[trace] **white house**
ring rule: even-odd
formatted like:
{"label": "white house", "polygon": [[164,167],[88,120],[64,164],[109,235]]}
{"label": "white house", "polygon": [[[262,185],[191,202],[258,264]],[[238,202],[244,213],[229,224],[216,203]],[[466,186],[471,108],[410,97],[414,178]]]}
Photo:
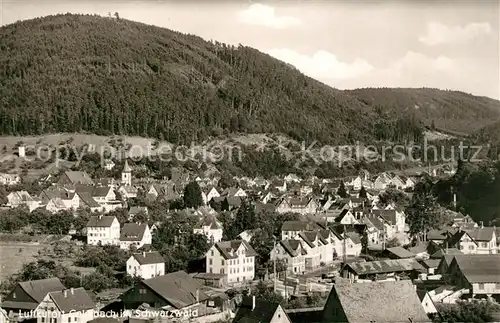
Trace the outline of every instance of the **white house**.
{"label": "white house", "polygon": [[206,236],[208,241],[212,243],[216,243],[222,241],[223,231],[223,227],[221,223],[213,216],[204,217],[194,228],[193,231],[194,234],[201,234]]}
{"label": "white house", "polygon": [[253,248],[244,240],[233,240],[216,243],[209,249],[206,255],[206,272],[223,275],[225,283],[232,284],[242,283],[246,281],[252,281],[255,276],[255,258],[257,254]]}
{"label": "white house", "polygon": [[421,302],[425,312],[429,315],[437,314],[438,312],[432,299],[428,292],[424,290],[417,290],[417,293]]}
{"label": "white house", "polygon": [[498,254],[496,231],[495,227],[483,227],[481,224],[481,227],[475,228],[471,230],[467,230],[468,235],[478,244],[477,250],[477,254]]}
{"label": "white house", "polygon": [[122,227],[119,241],[120,239],[120,248],[124,250],[129,250],[132,245],[136,248],[140,248],[145,245],[150,245],[152,242],[152,236],[151,231],[148,225],[149,224],[126,223]]}
{"label": "white house", "polygon": [[202,197],[204,204],[208,204],[214,197],[220,197],[220,195],[216,188],[212,186],[210,186],[203,190],[202,191]]}
{"label": "white house", "polygon": [[0,184],[3,185],[15,185],[21,183],[20,176],[15,174],[10,174],[0,173]]}
{"label": "white house", "polygon": [[115,163],[111,160],[107,159],[109,160],[105,160],[104,165],[104,169],[108,170],[112,170],[115,166]]}
{"label": "white house", "polygon": [[134,277],[135,276],[140,277],[143,279],[149,279],[154,277],[159,276],[165,275],[165,261],[159,252],[155,251],[151,252],[134,253],[126,262],[127,274]]}
{"label": "white house", "polygon": [[138,189],[133,186],[122,185],[118,188],[118,192],[121,196],[123,200],[126,200],[132,198],[136,198],[138,193]]}
{"label": "white house", "polygon": [[112,216],[104,216],[100,215],[98,216],[91,216],[88,222],[86,227],[87,233],[87,243],[91,245],[120,245],[120,224],[116,217]]}
{"label": "white house", "polygon": [[300,274],[305,274],[305,256],[307,255],[307,251],[305,249],[302,245],[303,242],[299,240],[281,240],[279,244],[275,245],[277,246],[271,250],[270,257],[271,260],[281,260],[285,262],[287,266],[287,271],[291,273]]}
{"label": "white house", "polygon": [[37,323],[85,323],[94,319],[95,305],[88,293],[84,288],[72,288],[67,290],[57,291],[48,293],[37,307],[35,311],[37,314]]}

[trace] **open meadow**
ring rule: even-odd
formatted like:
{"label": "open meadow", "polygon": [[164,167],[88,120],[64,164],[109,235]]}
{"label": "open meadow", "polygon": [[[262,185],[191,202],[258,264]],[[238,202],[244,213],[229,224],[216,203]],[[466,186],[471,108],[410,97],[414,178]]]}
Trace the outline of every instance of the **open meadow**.
{"label": "open meadow", "polygon": [[0,282],[1,282],[9,278],[13,274],[19,271],[24,264],[37,260],[38,252],[49,246],[44,243],[34,242],[36,243],[24,242],[0,242]]}

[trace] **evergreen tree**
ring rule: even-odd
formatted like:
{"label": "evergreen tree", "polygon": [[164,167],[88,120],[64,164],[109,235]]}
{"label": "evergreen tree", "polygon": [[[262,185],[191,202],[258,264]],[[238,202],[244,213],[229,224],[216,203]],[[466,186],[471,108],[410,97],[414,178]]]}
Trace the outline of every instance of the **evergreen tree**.
{"label": "evergreen tree", "polygon": [[347,192],[345,185],[343,181],[340,182],[340,187],[338,188],[337,193],[341,198],[346,198],[350,195]]}
{"label": "evergreen tree", "polygon": [[365,186],[362,186],[359,193],[359,197],[362,198],[367,198],[367,193],[365,188],[363,187]]}
{"label": "evergreen tree", "polygon": [[362,253],[367,254],[368,250],[368,242],[369,244],[368,233],[366,229],[365,229],[361,237]]}
{"label": "evergreen tree", "polygon": [[183,200],[184,198],[184,204],[186,208],[197,208],[203,205],[203,201],[201,188],[200,187],[195,181],[191,182],[185,186]]}

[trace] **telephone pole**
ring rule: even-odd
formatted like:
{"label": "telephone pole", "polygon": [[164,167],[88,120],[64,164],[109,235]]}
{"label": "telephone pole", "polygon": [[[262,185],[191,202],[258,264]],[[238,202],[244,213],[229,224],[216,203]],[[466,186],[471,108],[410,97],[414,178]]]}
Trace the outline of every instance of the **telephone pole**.
{"label": "telephone pole", "polygon": [[274,292],[276,293],[277,284],[276,269],[276,238],[277,237],[273,236],[274,240],[274,257],[273,266],[273,270],[274,278],[273,276],[274,282]]}
{"label": "telephone pole", "polygon": [[343,236],[343,263],[345,264],[347,260],[346,249],[346,240],[347,236],[346,231],[346,227],[344,224],[343,229],[344,232],[343,233],[344,238]]}

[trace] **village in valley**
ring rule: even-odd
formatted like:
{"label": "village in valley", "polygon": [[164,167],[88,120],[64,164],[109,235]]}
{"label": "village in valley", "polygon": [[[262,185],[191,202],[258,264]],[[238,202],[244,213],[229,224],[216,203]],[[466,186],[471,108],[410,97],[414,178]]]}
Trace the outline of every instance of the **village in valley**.
{"label": "village in valley", "polygon": [[[285,176],[269,178],[230,177],[218,171],[191,171],[181,167],[171,167],[169,176],[159,179],[135,176],[141,170],[132,160],[107,160],[100,166],[107,177],[94,178],[84,170],[72,169],[40,177],[32,184],[26,184],[22,174],[0,174],[4,198],[0,216],[1,236],[2,292],[0,322],[79,323],[112,321],[147,322],[368,322],[430,322],[440,317],[440,306],[472,301],[496,304],[500,293],[500,231],[487,223],[475,223],[469,215],[458,212],[453,208],[433,207],[424,183],[453,176],[458,165],[425,168],[419,173],[389,172],[373,174],[361,169],[358,176],[338,178],[300,177],[291,173]],[[21,143],[16,154],[21,158],[27,153]],[[31,245],[41,247],[31,255],[26,255]],[[429,219],[424,212],[431,212],[440,222]]]}

